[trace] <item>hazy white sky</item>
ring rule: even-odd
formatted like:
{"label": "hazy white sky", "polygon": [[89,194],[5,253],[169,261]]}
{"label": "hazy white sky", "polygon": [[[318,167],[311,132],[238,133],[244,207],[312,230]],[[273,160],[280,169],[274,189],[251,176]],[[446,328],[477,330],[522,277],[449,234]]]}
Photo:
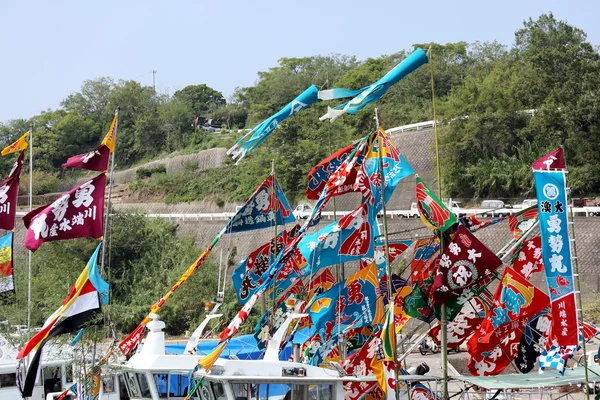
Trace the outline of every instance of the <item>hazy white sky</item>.
{"label": "hazy white sky", "polygon": [[515,30],[521,28],[523,20],[551,10],[558,19],[563,19],[587,32],[589,42],[600,44],[600,28],[596,18],[600,13],[600,2],[574,0],[568,1],[542,0],[512,1],[430,1],[410,2],[395,0],[342,1],[314,0],[293,1],[261,0],[162,0],[0,0],[0,39],[2,54],[0,65],[0,121],[29,117],[49,108],[54,110],[68,94],[78,91],[83,80],[106,76],[118,79],[135,79],[147,85],[152,83],[152,69],[157,70],[157,91],[170,94],[186,85],[205,83],[229,96],[235,87],[253,85],[258,72],[276,66],[278,58],[337,53],[357,56],[360,60],[392,53],[421,42],[488,41],[496,40],[507,45],[513,44]]}

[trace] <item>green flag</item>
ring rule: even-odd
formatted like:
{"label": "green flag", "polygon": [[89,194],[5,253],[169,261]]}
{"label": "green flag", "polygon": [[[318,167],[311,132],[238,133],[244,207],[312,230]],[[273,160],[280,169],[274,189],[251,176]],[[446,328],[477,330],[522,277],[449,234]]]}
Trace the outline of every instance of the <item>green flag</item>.
{"label": "green flag", "polygon": [[421,219],[425,225],[431,229],[436,229],[442,232],[445,231],[458,222],[457,217],[446,207],[429,187],[427,187],[421,178],[417,176],[416,181],[416,196],[417,206]]}

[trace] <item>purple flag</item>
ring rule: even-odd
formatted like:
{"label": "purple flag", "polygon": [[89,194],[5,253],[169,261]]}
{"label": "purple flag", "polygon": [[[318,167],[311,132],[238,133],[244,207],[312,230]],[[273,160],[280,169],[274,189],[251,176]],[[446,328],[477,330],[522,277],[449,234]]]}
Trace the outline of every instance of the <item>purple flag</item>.
{"label": "purple flag", "polygon": [[15,219],[21,169],[23,164],[24,152],[22,151],[15,162],[7,179],[0,184],[0,229],[11,231],[15,228]]}
{"label": "purple flag", "polygon": [[107,169],[110,152],[109,148],[103,144],[102,144],[90,152],[70,157],[62,166],[66,168],[77,168],[101,172],[106,171]]}

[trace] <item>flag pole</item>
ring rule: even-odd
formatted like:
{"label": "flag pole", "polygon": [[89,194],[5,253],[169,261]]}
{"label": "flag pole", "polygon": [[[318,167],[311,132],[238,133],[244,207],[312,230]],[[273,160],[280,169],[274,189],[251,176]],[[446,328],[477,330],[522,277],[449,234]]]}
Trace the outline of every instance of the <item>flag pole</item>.
{"label": "flag pole", "polygon": [[[273,203],[271,208],[274,213],[274,219],[273,217],[274,227],[273,252],[273,260],[277,259],[278,249],[278,242],[277,235],[278,237],[277,222],[277,190],[275,178],[275,161],[276,160],[272,159],[272,168],[271,172],[272,180],[272,186],[273,196],[272,194]],[[270,333],[274,326],[274,317],[276,305],[276,291],[277,279],[273,279],[272,290],[273,303],[270,317],[269,326],[269,337],[271,336]],[[266,295],[262,297],[265,299]]]}
{"label": "flag pole", "polygon": [[[27,340],[31,339],[30,331],[31,327],[31,303],[32,281],[32,251],[28,251],[28,282],[27,305]],[[32,209],[32,189],[33,155],[33,123],[31,123],[29,133],[29,211],[33,210]]]}
{"label": "flag pole", "polygon": [[[437,171],[438,195],[441,200],[442,198],[442,193],[441,172],[439,150],[439,138],[437,124],[435,93],[434,75],[432,55],[432,46],[430,46],[428,50],[428,55],[431,79],[431,94],[432,100],[433,122],[435,140],[435,144]],[[441,336],[442,380],[442,398],[447,399],[448,397],[448,379],[447,338],[447,308],[446,304],[441,304],[441,325],[440,330]],[[442,254],[444,250],[444,241],[443,235],[440,231],[440,254]]]}
{"label": "flag pole", "polygon": [[102,244],[101,264],[100,269],[100,273],[103,277],[104,273],[105,260],[106,246],[106,239],[108,228],[109,217],[111,212],[111,203],[113,182],[114,176],[115,154],[116,144],[118,125],[118,115],[120,107],[117,107],[114,116],[116,118],[114,128],[114,145],[113,150],[111,153],[111,164],[109,177],[108,194],[108,198],[104,218],[104,222]]}
{"label": "flag pole", "polygon": [[[385,177],[383,159],[383,141],[379,133],[380,127],[377,108],[375,108],[375,117],[377,128],[376,132],[378,143],[378,147],[379,166],[381,178],[381,194],[383,217],[383,222],[385,257],[385,261],[387,277],[387,287],[389,304],[391,305],[393,301],[392,272],[389,260],[389,243],[387,225],[387,213],[385,199]],[[393,327],[393,334],[391,335],[393,352],[393,357],[395,380],[395,399],[400,400],[400,395],[398,385],[398,376],[399,374],[397,362],[398,357],[397,352],[395,321]],[[410,388],[407,381],[407,387],[408,399],[410,400]],[[377,215],[375,217],[377,220]]]}

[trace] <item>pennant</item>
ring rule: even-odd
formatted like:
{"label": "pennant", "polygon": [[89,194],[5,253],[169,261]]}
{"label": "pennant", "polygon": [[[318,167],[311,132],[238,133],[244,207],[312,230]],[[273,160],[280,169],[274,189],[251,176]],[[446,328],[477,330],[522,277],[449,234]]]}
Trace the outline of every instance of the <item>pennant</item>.
{"label": "pennant", "polygon": [[515,364],[521,373],[528,373],[534,368],[540,354],[546,350],[547,338],[549,334],[550,330],[552,316],[551,316],[546,309],[532,318],[527,324],[520,341],[518,354],[515,358]]}
{"label": "pennant", "polygon": [[[328,112],[319,119],[321,120],[330,119],[331,123],[345,113],[351,114],[355,114],[367,105],[381,98],[389,89],[393,85],[402,79],[422,65],[428,62],[428,58],[426,52],[419,48],[410,55],[386,74],[380,79],[366,88],[361,89],[357,96],[349,101],[333,109],[328,106]],[[318,98],[321,100],[326,100],[344,97],[348,97],[356,92],[345,89],[335,88],[330,90],[318,91]]]}
{"label": "pennant", "polygon": [[[468,304],[464,306],[455,318],[447,324],[447,343],[448,349],[453,349],[457,348],[476,332],[484,320],[489,309],[488,305],[480,298],[474,297]],[[439,321],[431,328],[429,335],[438,346],[441,346],[441,325]]]}
{"label": "pennant", "polygon": [[374,321],[376,290],[378,283],[376,267],[373,263],[370,267],[360,270],[349,277],[343,282],[335,285],[327,291],[313,298],[307,306],[306,310],[310,316],[317,331],[325,341],[350,327],[356,328],[369,325]]}
{"label": "pennant", "polygon": [[440,305],[460,296],[473,286],[492,276],[492,273],[502,265],[502,261],[461,224],[452,240],[445,249],[440,259],[435,278],[433,289],[433,298],[436,305]]}
{"label": "pennant", "polygon": [[116,136],[117,130],[118,116],[119,108],[115,112],[114,117],[107,133],[101,144],[107,147],[111,153],[115,151]]}
{"label": "pennant", "polygon": [[27,139],[29,135],[29,131],[24,134],[16,141],[2,150],[0,154],[3,156],[18,152],[27,149],[28,145]]}
{"label": "pennant", "polygon": [[27,356],[33,349],[37,349],[29,365],[22,393],[25,398],[31,396],[36,378],[42,352],[43,346],[54,337],[59,335],[78,331],[87,323],[93,320],[100,312],[101,304],[108,303],[108,285],[101,277],[98,270],[97,262],[100,245],[99,244],[86,266],[71,289],[69,295],[65,300],[62,306],[49,317],[40,331],[29,340],[18,353],[17,359],[21,359]]}
{"label": "pennant", "polygon": [[416,198],[417,208],[421,219],[426,226],[431,229],[436,229],[443,232],[450,228],[452,226],[457,223],[457,217],[444,205],[430,188],[426,186],[421,177],[416,177]]}
{"label": "pennant", "polygon": [[459,220],[460,223],[467,228],[473,233],[483,228],[503,221],[507,219],[507,217],[495,218],[483,221],[478,220],[475,215],[468,215],[470,216],[461,217]]}
{"label": "pennant", "polygon": [[289,223],[295,223],[296,220],[279,184],[271,174],[258,187],[242,207],[229,222],[226,229],[227,233],[241,232],[258,229],[267,228],[272,228],[274,224],[281,225]]}
{"label": "pennant", "polygon": [[7,179],[0,184],[0,229],[11,231],[15,229],[15,220],[19,187],[20,177],[24,156],[24,152],[22,151],[15,162]]}
{"label": "pennant", "polygon": [[[385,245],[380,237],[375,240],[374,254],[372,258],[367,257],[360,260],[360,269],[365,268],[375,261],[380,279],[388,272],[386,270]],[[412,244],[412,240],[392,240],[388,242],[389,252],[389,263],[390,265]]]}
{"label": "pennant", "polygon": [[12,231],[0,239],[0,298],[4,298],[8,292],[15,293],[13,270],[13,239],[14,235]]}
{"label": "pennant", "polygon": [[568,232],[568,223],[565,172],[543,172],[535,171],[534,177],[538,202],[543,263],[552,307],[553,323],[552,327],[559,346],[578,345],[578,327],[574,280],[571,253],[571,244]]}
{"label": "pennant", "polygon": [[537,205],[535,205],[519,212],[515,214],[509,215],[509,226],[512,234],[514,238],[518,240],[528,232],[538,220],[538,212]]}
{"label": "pennant", "polygon": [[343,262],[358,260],[364,257],[372,257],[374,251],[373,238],[376,234],[377,225],[373,211],[365,204],[363,204],[349,214],[323,228],[316,233],[305,235],[300,242],[298,247],[302,255],[309,265],[309,271],[315,271],[323,267]]}
{"label": "pennant", "polygon": [[413,257],[410,265],[411,273],[411,280],[413,283],[424,282],[434,272],[435,260],[439,258],[440,243],[438,238],[430,238],[426,239],[419,239],[415,242],[415,246],[413,252]]}
{"label": "pennant", "polygon": [[481,326],[480,330],[476,336],[480,342],[487,343],[492,334],[503,326],[524,318],[527,321],[542,310],[549,306],[549,300],[548,296],[528,281],[518,273],[510,268],[506,268],[502,279],[496,290],[494,297],[494,303]]}
{"label": "pennant", "polygon": [[318,90],[316,86],[312,85],[289,103],[285,107],[275,114],[268,118],[252,129],[246,134],[231,148],[227,152],[228,155],[232,155],[233,159],[237,159],[236,165],[249,153],[259,145],[286,119],[294,115],[313,104],[318,100]]}
{"label": "pennant", "polygon": [[[354,150],[358,148],[358,142],[340,149],[317,164],[308,174],[306,193],[306,198],[310,200],[318,200],[321,192],[326,186],[330,177],[342,164]],[[334,195],[339,195],[352,192],[356,176],[357,169],[352,168],[349,175],[346,179],[347,183],[339,188]]]}
{"label": "pennant", "polygon": [[229,341],[225,341],[218,345],[213,351],[203,358],[198,361],[198,364],[208,373],[212,368],[222,353]]}
{"label": "pennant", "polygon": [[559,148],[536,160],[532,165],[533,170],[538,171],[549,171],[564,170],[566,169],[563,152],[563,148]]}
{"label": "pennant", "polygon": [[87,153],[77,155],[69,158],[62,166],[66,168],[75,168],[88,170],[102,172],[107,170],[108,166],[109,156],[111,152],[109,148],[104,144],[102,144],[95,149]]}
{"label": "pennant", "polygon": [[27,231],[25,239],[25,247],[32,251],[36,251],[44,242],[87,237],[99,239],[103,234],[104,196],[107,176],[103,173],[62,195],[54,202],[31,211],[22,218]]}
{"label": "pennant", "polygon": [[542,256],[541,241],[540,236],[537,236],[532,239],[522,242],[517,249],[513,252],[513,263],[512,268],[521,274],[524,278],[528,279],[536,272],[543,271],[544,267]]}
{"label": "pennant", "polygon": [[[400,180],[415,173],[412,168],[400,153],[389,137],[382,128],[379,128],[370,140],[369,146],[361,166],[357,174],[354,188],[363,194],[364,201],[368,203],[378,212],[382,209],[382,201],[381,188],[383,179],[385,184],[384,195],[384,199],[386,203],[391,197]],[[381,162],[379,158],[380,145],[382,149],[383,173],[381,170]]]}

